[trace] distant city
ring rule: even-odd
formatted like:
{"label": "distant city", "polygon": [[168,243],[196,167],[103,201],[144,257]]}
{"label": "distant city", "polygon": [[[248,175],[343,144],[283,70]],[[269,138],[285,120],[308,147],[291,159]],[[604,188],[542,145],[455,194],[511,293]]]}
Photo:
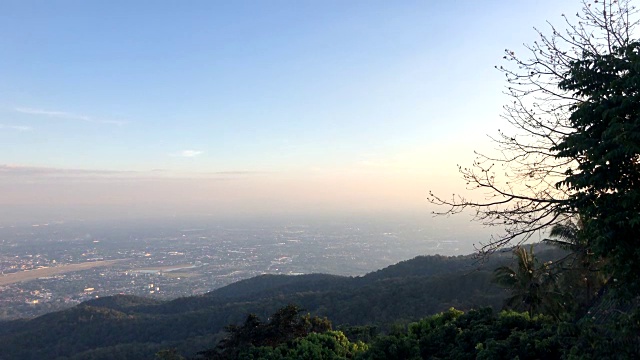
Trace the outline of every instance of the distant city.
{"label": "distant city", "polygon": [[138,222],[96,223],[54,221],[26,226],[7,226],[0,228],[0,320],[31,317],[73,306],[89,299],[117,294],[127,294],[166,299],[202,294],[237,281],[263,274],[284,274],[291,275],[317,273],[358,276],[416,256],[432,254],[451,255],[467,254],[473,251],[473,244],[486,239],[486,232],[480,234],[467,225],[452,227],[450,223],[429,218],[413,220],[371,217],[367,218],[314,221],[217,222],[210,220],[150,220]]}

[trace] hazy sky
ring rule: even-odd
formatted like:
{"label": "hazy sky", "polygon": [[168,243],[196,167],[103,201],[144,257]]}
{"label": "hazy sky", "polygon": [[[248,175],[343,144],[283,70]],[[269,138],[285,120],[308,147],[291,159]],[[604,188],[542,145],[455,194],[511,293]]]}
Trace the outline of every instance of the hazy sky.
{"label": "hazy sky", "polygon": [[537,37],[532,27],[545,28],[547,20],[560,25],[562,12],[573,14],[581,7],[578,0],[496,1],[343,1],[58,1],[0,0],[0,204],[3,216],[28,216],[44,209],[76,209],[142,213],[171,211],[218,212],[305,212],[343,210],[398,210],[427,208],[425,198],[429,189],[448,193],[463,185],[456,176],[456,164],[470,164],[473,150],[491,147],[486,136],[500,128],[503,76],[493,66],[500,65],[505,47],[518,51]]}

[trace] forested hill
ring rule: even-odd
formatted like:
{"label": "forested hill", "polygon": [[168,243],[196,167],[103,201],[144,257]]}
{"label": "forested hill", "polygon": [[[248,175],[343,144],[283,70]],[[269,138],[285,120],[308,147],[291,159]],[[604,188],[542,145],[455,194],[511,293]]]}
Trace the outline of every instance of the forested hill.
{"label": "forested hill", "polygon": [[[163,348],[176,347],[184,353],[210,347],[219,339],[225,325],[243,322],[249,312],[265,317],[287,304],[297,304],[313,315],[325,316],[336,325],[374,325],[384,328],[395,323],[406,323],[454,307],[462,310],[487,306],[500,309],[506,292],[491,282],[492,272],[496,267],[513,261],[510,251],[492,257],[484,264],[471,256],[446,257],[442,256],[421,256],[360,277],[347,277],[319,274],[294,276],[265,275],[238,282],[203,295],[163,302],[131,296],[113,296],[89,301],[67,310],[48,314],[34,319],[0,323],[0,359],[153,359],[154,353]],[[556,250],[541,248],[538,252],[541,258],[558,256]]]}

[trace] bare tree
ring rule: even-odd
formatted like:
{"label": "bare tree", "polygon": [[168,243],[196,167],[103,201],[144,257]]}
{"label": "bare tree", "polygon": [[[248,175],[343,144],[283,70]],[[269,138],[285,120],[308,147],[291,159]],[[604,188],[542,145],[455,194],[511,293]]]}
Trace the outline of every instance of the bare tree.
{"label": "bare tree", "polygon": [[498,130],[497,136],[490,138],[496,146],[495,154],[476,154],[477,158],[470,167],[458,167],[468,189],[482,192],[483,198],[478,200],[455,194],[449,199],[430,192],[429,202],[445,207],[438,215],[450,215],[469,209],[475,212],[475,219],[485,225],[503,227],[504,231],[479,246],[478,251],[484,255],[510,244],[524,242],[532,236],[576,215],[567,201],[572,191],[562,182],[566,177],[567,171],[577,168],[582,158],[559,157],[556,147],[566,136],[576,131],[569,120],[573,107],[584,100],[574,93],[560,89],[559,84],[567,75],[572,63],[583,58],[585,53],[605,55],[631,43],[638,23],[638,12],[630,0],[584,0],[580,11],[574,15],[563,15],[563,30],[549,23],[546,32],[536,29],[538,40],[525,46],[525,55],[520,55],[509,49],[505,50],[504,59],[508,64],[495,67],[505,75],[507,83],[505,93],[512,99],[504,108],[502,116],[510,125],[507,131]]}

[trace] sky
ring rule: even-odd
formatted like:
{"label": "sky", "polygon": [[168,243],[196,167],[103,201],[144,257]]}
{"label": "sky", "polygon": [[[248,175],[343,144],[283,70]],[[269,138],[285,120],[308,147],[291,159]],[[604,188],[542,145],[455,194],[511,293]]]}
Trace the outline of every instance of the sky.
{"label": "sky", "polygon": [[501,106],[506,102],[504,77],[498,70],[505,47],[517,52],[537,38],[533,28],[547,29],[546,21],[561,25],[561,13],[573,14],[581,8],[578,0],[498,1],[457,0],[453,1],[281,1],[65,1],[0,0],[0,218],[13,221],[45,216],[143,216],[174,213],[235,214],[272,214],[374,211],[419,211],[430,208],[425,199],[429,190],[445,194],[464,189],[455,164],[471,164],[474,150],[492,148],[487,134],[495,134],[501,125]]}

